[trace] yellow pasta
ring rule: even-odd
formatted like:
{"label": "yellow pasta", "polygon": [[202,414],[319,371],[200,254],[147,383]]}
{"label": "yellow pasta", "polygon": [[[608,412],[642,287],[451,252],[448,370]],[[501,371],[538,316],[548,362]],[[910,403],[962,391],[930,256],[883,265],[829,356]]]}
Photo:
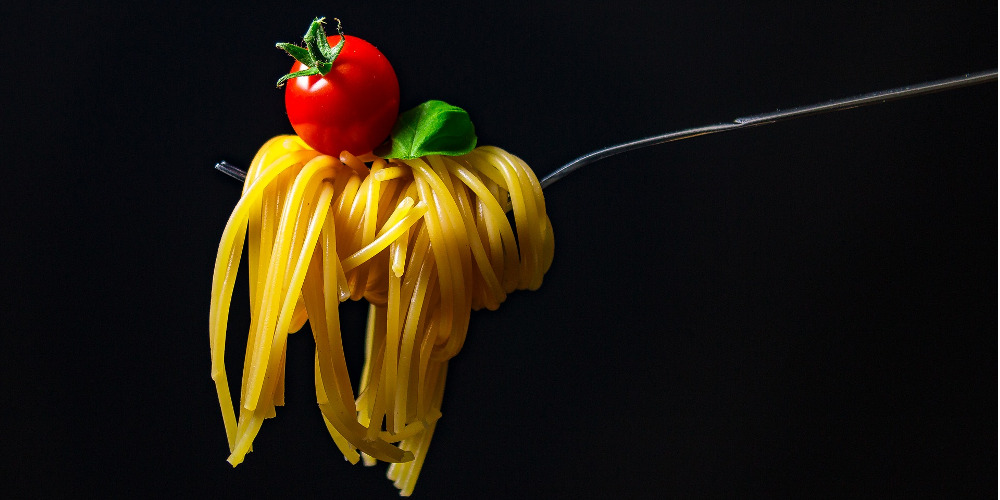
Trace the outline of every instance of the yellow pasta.
{"label": "yellow pasta", "polygon": [[[211,373],[217,389],[233,465],[241,463],[265,419],[275,416],[275,406],[282,405],[287,334],[298,330],[308,318],[317,348],[314,363],[317,400],[332,440],[350,462],[391,461],[388,476],[404,496],[412,493],[439,417],[448,362],[463,346],[472,309],[495,309],[514,289],[537,289],[553,258],[553,236],[540,186],[533,172],[518,158],[496,147],[480,147],[463,156],[431,156],[410,160],[385,160],[374,157],[357,158],[345,152],[338,159],[315,152],[296,136],[278,136],[260,149],[248,170],[243,192],[223,233],[214,272],[210,318]],[[252,312],[237,412],[234,407],[224,362],[229,308],[244,243],[247,247]],[[365,358],[358,394],[354,394],[342,344],[338,304],[348,299],[365,299],[370,303]],[[512,211],[516,228],[512,228],[507,214]]]}

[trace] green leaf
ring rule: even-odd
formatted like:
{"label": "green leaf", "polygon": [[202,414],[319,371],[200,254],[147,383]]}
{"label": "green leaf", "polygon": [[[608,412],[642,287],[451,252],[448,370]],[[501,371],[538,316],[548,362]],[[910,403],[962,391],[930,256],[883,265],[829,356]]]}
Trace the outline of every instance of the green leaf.
{"label": "green leaf", "polygon": [[[338,22],[338,31],[340,38],[339,42],[330,50],[330,55],[329,62],[333,62],[339,55],[346,42],[346,38],[341,30],[339,19]],[[329,48],[329,44],[328,41],[324,41],[325,45]]]}
{"label": "green leaf", "polygon": [[277,43],[276,47],[285,51],[299,62],[308,67],[314,66],[316,62],[309,50],[290,43]]}
{"label": "green leaf", "polygon": [[332,61],[332,51],[327,40],[323,24],[324,18],[315,18],[304,36],[303,40],[314,60],[319,61]]}
{"label": "green leaf", "polygon": [[312,67],[300,71],[288,74],[279,79],[277,83],[277,87],[283,85],[286,80],[302,76],[308,76],[313,75],[320,74],[319,69]]}
{"label": "green leaf", "polygon": [[465,154],[475,148],[477,139],[473,125],[467,113],[463,109],[438,100],[431,100],[401,114],[393,128],[391,135],[391,145],[387,154],[381,155],[385,158],[411,159],[432,154],[454,156]]}
{"label": "green leaf", "polygon": [[324,18],[314,18],[303,39],[305,47],[301,47],[288,43],[277,43],[276,47],[285,51],[309,69],[285,75],[276,83],[280,87],[288,79],[302,76],[319,74],[326,75],[332,70],[333,62],[340,53],[346,42],[339,19],[334,19],[337,23],[337,30],[340,40],[334,47],[330,47],[323,25]]}

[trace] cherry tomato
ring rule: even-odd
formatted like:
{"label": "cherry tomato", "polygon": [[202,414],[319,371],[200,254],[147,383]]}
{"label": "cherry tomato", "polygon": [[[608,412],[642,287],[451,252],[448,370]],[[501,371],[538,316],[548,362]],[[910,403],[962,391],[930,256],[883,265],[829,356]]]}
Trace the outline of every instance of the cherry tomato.
{"label": "cherry tomato", "polygon": [[[304,76],[288,79],[286,86],[285,100],[287,114],[294,130],[306,143],[323,154],[338,156],[345,150],[355,155],[368,153],[388,137],[398,115],[400,94],[397,78],[393,69],[383,54],[371,44],[357,37],[345,35],[345,43],[328,74]],[[298,60],[292,67],[290,72],[297,72],[308,68]],[[340,41],[339,35],[326,37],[332,47]]]}

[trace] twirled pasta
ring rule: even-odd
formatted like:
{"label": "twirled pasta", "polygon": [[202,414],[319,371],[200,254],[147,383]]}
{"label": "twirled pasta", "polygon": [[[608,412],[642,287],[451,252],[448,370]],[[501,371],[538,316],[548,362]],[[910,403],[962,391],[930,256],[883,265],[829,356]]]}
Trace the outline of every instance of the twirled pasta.
{"label": "twirled pasta", "polygon": [[[210,315],[211,374],[217,389],[234,466],[243,460],[264,419],[275,416],[275,406],[283,404],[284,368],[287,335],[301,328],[308,318],[316,344],[315,371],[317,400],[331,436],[347,460],[372,465],[377,460],[392,462],[387,475],[405,496],[413,490],[440,413],[448,360],[457,354],[465,341],[471,309],[496,309],[514,289],[537,289],[553,258],[553,235],[536,175],[518,158],[496,147],[480,147],[463,156],[431,156],[410,160],[385,160],[375,157],[357,158],[345,152],[339,159],[315,152],[296,136],[277,136],[263,145],[249,168],[242,195],[222,235],[214,274]],[[229,306],[245,240],[248,244],[251,320],[243,372],[238,419],[234,409],[224,362]],[[338,303],[363,297],[370,303],[364,367],[357,396],[353,392],[341,339]],[[507,218],[512,211],[516,232]]]}

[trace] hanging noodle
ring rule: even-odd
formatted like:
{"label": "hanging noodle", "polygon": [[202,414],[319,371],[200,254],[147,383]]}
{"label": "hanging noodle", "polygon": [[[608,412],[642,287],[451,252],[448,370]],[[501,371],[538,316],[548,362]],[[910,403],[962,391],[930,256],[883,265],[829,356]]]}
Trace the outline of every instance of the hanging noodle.
{"label": "hanging noodle", "polygon": [[[275,416],[275,406],[284,404],[284,371],[287,336],[309,321],[316,345],[315,376],[317,400],[330,435],[347,460],[371,465],[380,460],[392,463],[387,474],[404,496],[412,492],[439,417],[448,361],[462,348],[472,309],[496,309],[514,289],[537,289],[553,257],[553,236],[539,183],[530,169],[518,158],[496,147],[480,147],[461,157],[432,156],[411,160],[385,160],[372,156],[357,158],[345,152],[339,159],[317,153],[295,136],[278,136],[269,141],[259,150],[248,171],[243,193],[223,233],[213,278],[210,326],[212,377],[216,384],[234,467],[242,461],[265,419]],[[249,264],[251,318],[237,417],[223,360],[234,281],[246,241]],[[341,340],[338,306],[343,300],[363,298],[370,302],[364,363],[358,394],[354,394]],[[507,217],[513,211],[516,234]]]}

